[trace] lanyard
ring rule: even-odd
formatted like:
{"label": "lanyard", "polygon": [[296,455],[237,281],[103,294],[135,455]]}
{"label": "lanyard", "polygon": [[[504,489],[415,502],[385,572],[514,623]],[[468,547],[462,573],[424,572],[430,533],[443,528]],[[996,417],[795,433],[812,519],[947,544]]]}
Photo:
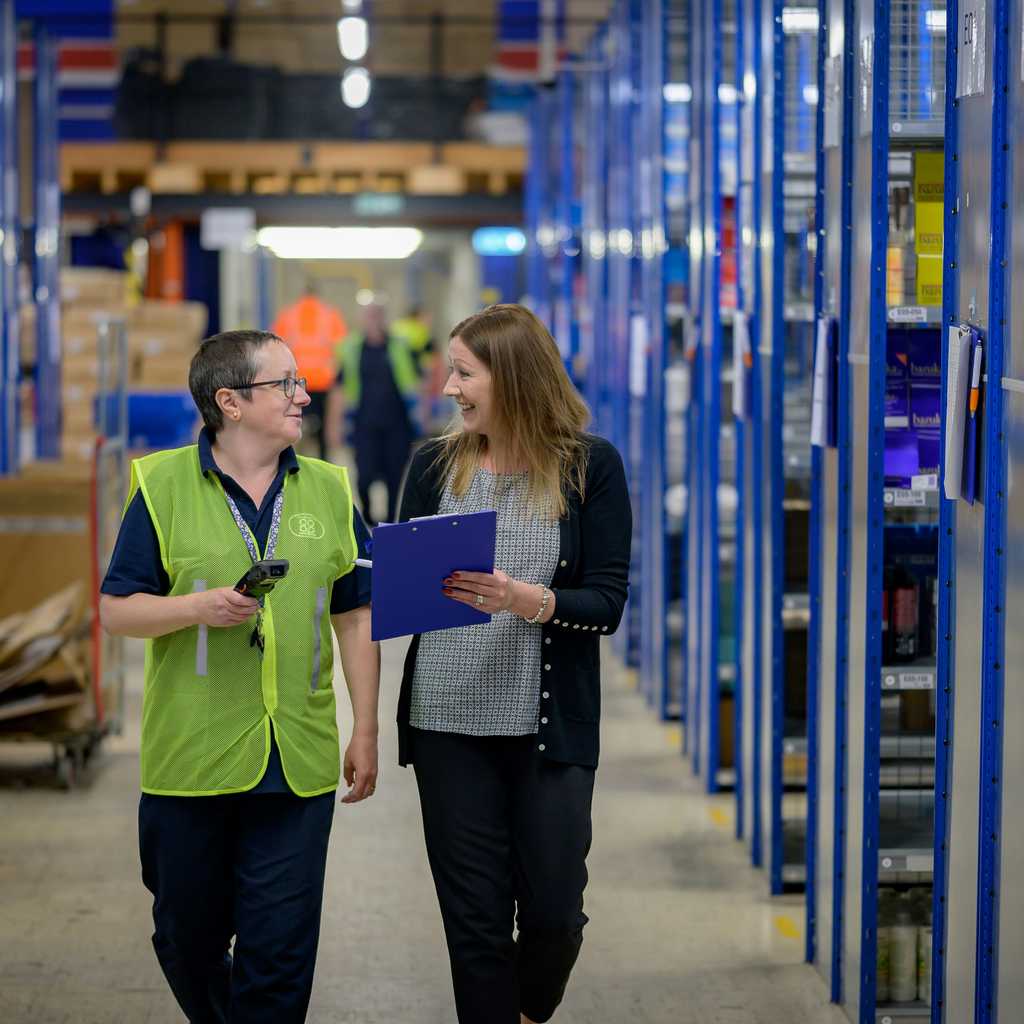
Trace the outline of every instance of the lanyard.
{"label": "lanyard", "polygon": [[[224,490],[224,496],[236,524],[245,542],[253,563],[260,561],[260,554],[253,535],[232,497]],[[271,524],[265,551],[265,559],[273,558],[277,543],[284,500],[284,487],[283,484],[274,501]],[[263,629],[263,608],[265,597],[258,598],[260,609],[256,617],[256,623],[250,639],[250,646],[256,646],[262,658],[265,645]]]}

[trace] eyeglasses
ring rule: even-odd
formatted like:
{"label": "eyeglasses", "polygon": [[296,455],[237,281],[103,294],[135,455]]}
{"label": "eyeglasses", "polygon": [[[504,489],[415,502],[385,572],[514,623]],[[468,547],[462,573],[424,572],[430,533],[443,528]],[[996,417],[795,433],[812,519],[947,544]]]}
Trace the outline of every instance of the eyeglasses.
{"label": "eyeglasses", "polygon": [[280,388],[288,400],[293,399],[297,386],[308,393],[306,377],[286,377],[277,380],[259,381],[241,385],[232,386],[231,390],[244,390],[249,388],[265,386],[276,386]]}

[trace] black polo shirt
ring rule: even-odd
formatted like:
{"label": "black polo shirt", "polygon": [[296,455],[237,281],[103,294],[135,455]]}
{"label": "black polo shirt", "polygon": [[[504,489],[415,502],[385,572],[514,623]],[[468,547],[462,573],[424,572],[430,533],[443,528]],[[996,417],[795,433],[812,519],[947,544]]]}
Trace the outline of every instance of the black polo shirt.
{"label": "black polo shirt", "polygon": [[[146,593],[164,596],[170,591],[170,582],[162,563],[157,535],[142,494],[138,492],[133,498],[125,512],[101,592],[114,596],[129,596],[136,593]],[[216,473],[226,493],[231,496],[252,532],[260,550],[264,550],[270,530],[274,501],[283,485],[286,474],[300,472],[300,464],[292,447],[281,453],[277,475],[258,509],[246,492],[228,475],[220,470],[213,456],[211,434],[204,428],[199,437],[198,452],[202,473]],[[367,605],[371,598],[370,570],[358,567],[335,582],[332,591],[330,614],[336,615]],[[290,792],[283,774],[276,745],[273,741],[266,773],[252,792]],[[360,557],[370,558],[370,535],[357,509],[353,507],[354,533]]]}

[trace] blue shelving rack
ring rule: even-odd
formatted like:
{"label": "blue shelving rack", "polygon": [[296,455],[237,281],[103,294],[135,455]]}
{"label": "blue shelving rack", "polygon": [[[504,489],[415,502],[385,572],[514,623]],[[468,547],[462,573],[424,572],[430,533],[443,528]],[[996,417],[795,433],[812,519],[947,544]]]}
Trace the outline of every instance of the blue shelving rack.
{"label": "blue shelving rack", "polygon": [[18,215],[19,194],[16,61],[17,43],[14,0],[0,0],[0,475],[12,475],[18,468],[20,436],[19,393],[20,365],[17,274],[19,222]]}
{"label": "blue shelving rack", "polygon": [[[940,515],[940,578],[945,599],[939,606],[938,674],[942,689],[937,708],[937,730],[943,741],[936,766],[937,784],[933,986],[933,1021],[973,1020],[978,1024],[1012,1020],[1019,1015],[1024,990],[1016,958],[1024,948],[1020,924],[1022,901],[1013,871],[1024,845],[1024,822],[1012,799],[1004,801],[1004,782],[1021,763],[1022,751],[1016,738],[1024,708],[1014,674],[1019,672],[1020,607],[1013,599],[1020,586],[1020,496],[1012,481],[1021,456],[1021,346],[1011,342],[1021,323],[1020,268],[1010,259],[1024,226],[1019,188],[1011,188],[1012,170],[1021,166],[1021,13],[1018,6],[1000,1],[987,7],[959,0],[951,5],[947,16],[958,30],[949,37],[945,179],[947,252],[943,298],[943,322],[947,330],[968,324],[982,340],[984,377],[980,408],[983,463],[976,502],[943,500]],[[968,44],[982,41],[983,52]]]}

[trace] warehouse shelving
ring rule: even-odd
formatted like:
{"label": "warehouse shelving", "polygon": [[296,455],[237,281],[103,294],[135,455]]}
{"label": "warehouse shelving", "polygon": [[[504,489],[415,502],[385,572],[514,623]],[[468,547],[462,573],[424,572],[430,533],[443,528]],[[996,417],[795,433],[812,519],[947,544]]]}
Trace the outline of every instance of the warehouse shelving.
{"label": "warehouse shelving", "polygon": [[0,206],[0,338],[0,476],[16,473],[19,459],[20,427],[18,379],[19,375],[18,290],[17,272],[19,228],[18,217],[18,199],[19,181],[16,73],[17,33],[13,3],[0,4],[0,142],[0,180],[3,190]]}

